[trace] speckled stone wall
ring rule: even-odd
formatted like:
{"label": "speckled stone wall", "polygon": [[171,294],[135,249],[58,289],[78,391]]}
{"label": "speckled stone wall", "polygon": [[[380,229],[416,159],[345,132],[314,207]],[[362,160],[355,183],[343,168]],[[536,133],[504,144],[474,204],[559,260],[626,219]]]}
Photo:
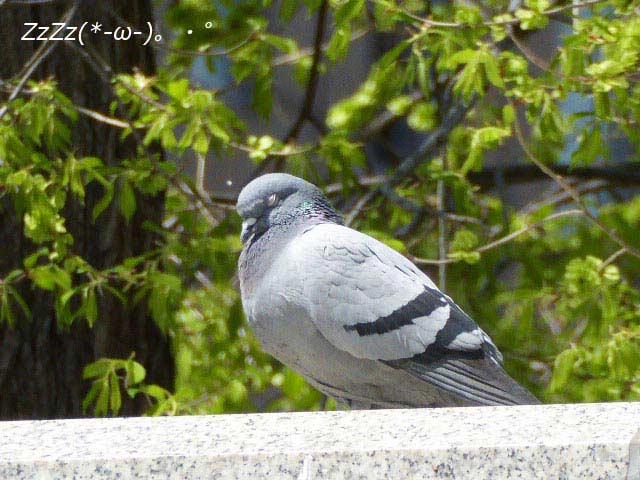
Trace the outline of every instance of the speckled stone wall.
{"label": "speckled stone wall", "polygon": [[208,479],[257,478],[309,480],[314,479],[486,479],[640,479],[640,403],[597,404],[369,411],[147,418],[8,422],[0,422],[0,479],[147,479]]}

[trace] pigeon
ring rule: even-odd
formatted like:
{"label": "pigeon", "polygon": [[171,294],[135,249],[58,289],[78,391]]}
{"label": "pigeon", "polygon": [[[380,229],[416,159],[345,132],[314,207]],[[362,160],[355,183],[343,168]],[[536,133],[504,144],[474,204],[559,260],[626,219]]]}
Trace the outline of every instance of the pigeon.
{"label": "pigeon", "polygon": [[285,173],[261,175],[246,185],[238,197],[236,208],[242,220],[241,240],[243,247],[237,264],[242,304],[248,322],[266,352],[302,375],[316,389],[353,409],[442,407],[537,404],[538,400],[504,371],[502,355],[488,335],[423,272],[403,255],[372,237],[345,226],[342,218],[318,187],[302,179]]}

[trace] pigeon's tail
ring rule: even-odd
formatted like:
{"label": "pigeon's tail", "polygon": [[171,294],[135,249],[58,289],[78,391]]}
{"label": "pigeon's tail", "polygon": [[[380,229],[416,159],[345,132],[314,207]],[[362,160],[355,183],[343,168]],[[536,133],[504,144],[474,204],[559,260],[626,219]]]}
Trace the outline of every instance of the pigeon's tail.
{"label": "pigeon's tail", "polygon": [[450,358],[424,363],[415,357],[403,363],[401,367],[414,376],[461,399],[464,404],[481,406],[539,404],[539,400],[509,376],[495,361],[484,356],[480,358]]}

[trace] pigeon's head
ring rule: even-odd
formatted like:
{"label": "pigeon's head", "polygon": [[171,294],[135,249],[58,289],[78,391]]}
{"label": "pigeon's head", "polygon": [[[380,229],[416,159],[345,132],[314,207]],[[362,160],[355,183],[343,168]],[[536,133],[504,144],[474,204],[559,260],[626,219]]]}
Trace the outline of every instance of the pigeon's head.
{"label": "pigeon's head", "polygon": [[274,225],[288,225],[301,218],[317,219],[335,222],[342,222],[341,217],[330,204],[321,191],[314,185],[300,178],[285,173],[275,173],[263,175],[255,179],[245,186],[239,195],[236,207],[238,213],[243,220],[241,238],[243,245],[249,240],[258,238]]}

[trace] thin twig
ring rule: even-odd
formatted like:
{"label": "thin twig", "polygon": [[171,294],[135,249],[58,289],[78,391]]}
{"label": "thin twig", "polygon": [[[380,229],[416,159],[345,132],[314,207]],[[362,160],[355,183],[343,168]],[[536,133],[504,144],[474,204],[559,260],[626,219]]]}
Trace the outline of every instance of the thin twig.
{"label": "thin twig", "polygon": [[[535,200],[527,204],[521,209],[521,213],[527,214],[540,209],[545,206],[559,206],[572,201],[571,196],[559,186],[554,183],[554,185],[560,190],[552,192],[549,196],[539,200]],[[574,187],[577,192],[581,195],[589,194],[599,192],[606,188],[610,185],[604,181],[599,180],[595,181],[591,181],[584,184],[579,184]]]}
{"label": "thin twig", "polygon": [[372,189],[359,198],[357,202],[345,217],[345,225],[350,226],[362,211],[366,205],[370,201],[376,196],[377,192],[375,189]]}
{"label": "thin twig", "polygon": [[[272,67],[279,67],[295,63],[304,58],[313,55],[315,49],[312,47],[301,49],[297,52],[276,57],[271,63]],[[350,44],[364,37],[372,30],[368,28],[364,28],[356,31],[351,34],[349,41]],[[321,45],[321,51],[324,52],[329,48],[329,42],[326,42]]]}
{"label": "thin twig", "polygon": [[540,58],[523,43],[517,36],[517,35],[511,27],[507,31],[508,36],[516,47],[524,56],[528,61],[542,70],[553,75],[556,75],[564,78],[563,72],[558,72],[554,71],[549,68],[549,64],[544,60]]}
{"label": "thin twig", "polygon": [[[446,231],[447,226],[443,214],[438,219],[438,243],[439,259],[442,260],[446,259],[447,250]],[[445,212],[446,204],[446,186],[443,178],[442,177],[437,180],[438,211],[443,213]],[[438,268],[439,278],[439,287],[441,291],[446,291],[446,263],[441,263]],[[442,168],[444,172],[447,169],[446,160],[446,149],[442,156]]]}
{"label": "thin twig", "polygon": [[[6,102],[7,104],[15,99],[20,93],[35,70],[46,58],[53,50],[57,44],[48,41],[45,43],[41,44],[27,64],[28,66],[22,75],[20,80],[16,86],[13,89]],[[5,105],[0,111],[0,118],[5,114],[9,105]]]}
{"label": "thin twig", "polygon": [[611,255],[605,260],[604,260],[599,269],[600,272],[604,271],[605,268],[614,262],[620,257],[625,254],[628,253],[627,249],[623,247],[618,250]]}
{"label": "thin twig", "polygon": [[[494,26],[504,26],[520,24],[522,20],[518,18],[514,18],[498,21],[489,21],[483,22],[478,25],[473,25],[462,23],[437,21],[430,19],[421,17],[403,9],[398,9],[403,15],[428,27],[451,28],[476,28],[479,26],[489,27]],[[550,16],[569,10],[585,8],[608,1],[609,0],[588,0],[578,3],[574,3],[549,9],[541,12],[541,15]]]}
{"label": "thin twig", "polygon": [[196,153],[196,167],[195,188],[199,195],[203,197],[208,199],[208,195],[204,187],[204,180],[206,168],[206,156],[200,153]]}
{"label": "thin twig", "polygon": [[[319,78],[319,64],[323,51],[322,42],[326,25],[326,20],[328,9],[328,0],[323,0],[318,10],[313,50],[313,58],[302,106],[296,119],[283,140],[283,144],[287,144],[292,140],[296,140],[304,123],[311,117]],[[266,159],[261,162],[254,170],[250,178],[254,178],[270,167],[270,162],[276,155],[269,155]],[[284,160],[281,156],[275,163],[275,171],[281,170],[284,164]]]}
{"label": "thin twig", "polygon": [[[387,176],[383,175],[373,175],[369,176],[365,176],[358,179],[358,184],[361,186],[377,186],[383,183],[387,180]],[[324,190],[326,194],[331,195],[336,194],[342,192],[343,188],[343,183],[334,183],[326,186]]]}
{"label": "thin twig", "polygon": [[[281,150],[275,151],[270,151],[268,154],[269,157],[286,157],[294,155],[298,155],[303,153],[307,153],[313,151],[317,149],[319,145],[317,144],[313,144],[296,148],[291,143],[287,143]],[[228,145],[236,149],[244,152],[251,153],[257,150],[247,145],[240,144],[236,142],[232,141]]]}
{"label": "thin twig", "polygon": [[545,60],[541,58],[524,43],[518,38],[518,34],[511,28],[507,28],[507,35],[514,45],[528,61],[543,71],[548,73],[551,75],[561,79],[584,83],[596,83],[596,78],[585,76],[576,77],[564,74],[563,72],[551,69],[549,63]]}
{"label": "thin twig", "polygon": [[73,104],[73,108],[80,113],[101,123],[112,126],[118,128],[125,129],[130,127],[130,124],[126,122],[116,118],[109,116],[97,111],[85,108],[81,106]]}
{"label": "thin twig", "polygon": [[[73,103],[72,108],[80,113],[101,123],[122,129],[131,128],[131,123],[114,117],[109,116],[103,113],[80,106]],[[319,145],[313,145],[297,148],[293,148],[293,146],[289,144],[284,146],[281,150],[270,152],[269,155],[276,157],[283,157],[295,155],[315,150]],[[231,140],[228,145],[238,150],[250,153],[255,151],[255,149],[247,145],[240,144]],[[62,103],[56,103],[62,106]],[[64,106],[68,106],[66,103]]]}
{"label": "thin twig", "polygon": [[[570,216],[585,216],[585,213],[581,210],[577,209],[573,209],[555,213],[550,215],[538,222],[526,226],[494,241],[488,243],[477,248],[474,252],[481,253],[496,248],[509,242],[521,235],[529,231],[540,227],[546,222],[560,218]],[[411,256],[411,260],[418,264],[431,265],[444,265],[458,262],[463,260],[450,258],[440,259],[427,259]]]}
{"label": "thin twig", "polygon": [[480,219],[474,217],[456,214],[448,212],[442,212],[442,217],[451,222],[464,223],[474,224],[481,227],[486,227],[485,223]]}
{"label": "thin twig", "polygon": [[[123,129],[131,127],[131,124],[118,118],[112,117],[97,111],[88,109],[78,105],[74,104],[71,106],[78,112],[99,122],[112,126]],[[293,146],[289,144],[284,146],[280,151],[273,151],[269,153],[270,156],[279,157],[283,157],[295,155],[315,150],[319,145],[313,145],[297,148],[293,148]],[[228,145],[238,150],[250,153],[255,151],[255,149],[247,145],[240,144],[231,140]]]}

